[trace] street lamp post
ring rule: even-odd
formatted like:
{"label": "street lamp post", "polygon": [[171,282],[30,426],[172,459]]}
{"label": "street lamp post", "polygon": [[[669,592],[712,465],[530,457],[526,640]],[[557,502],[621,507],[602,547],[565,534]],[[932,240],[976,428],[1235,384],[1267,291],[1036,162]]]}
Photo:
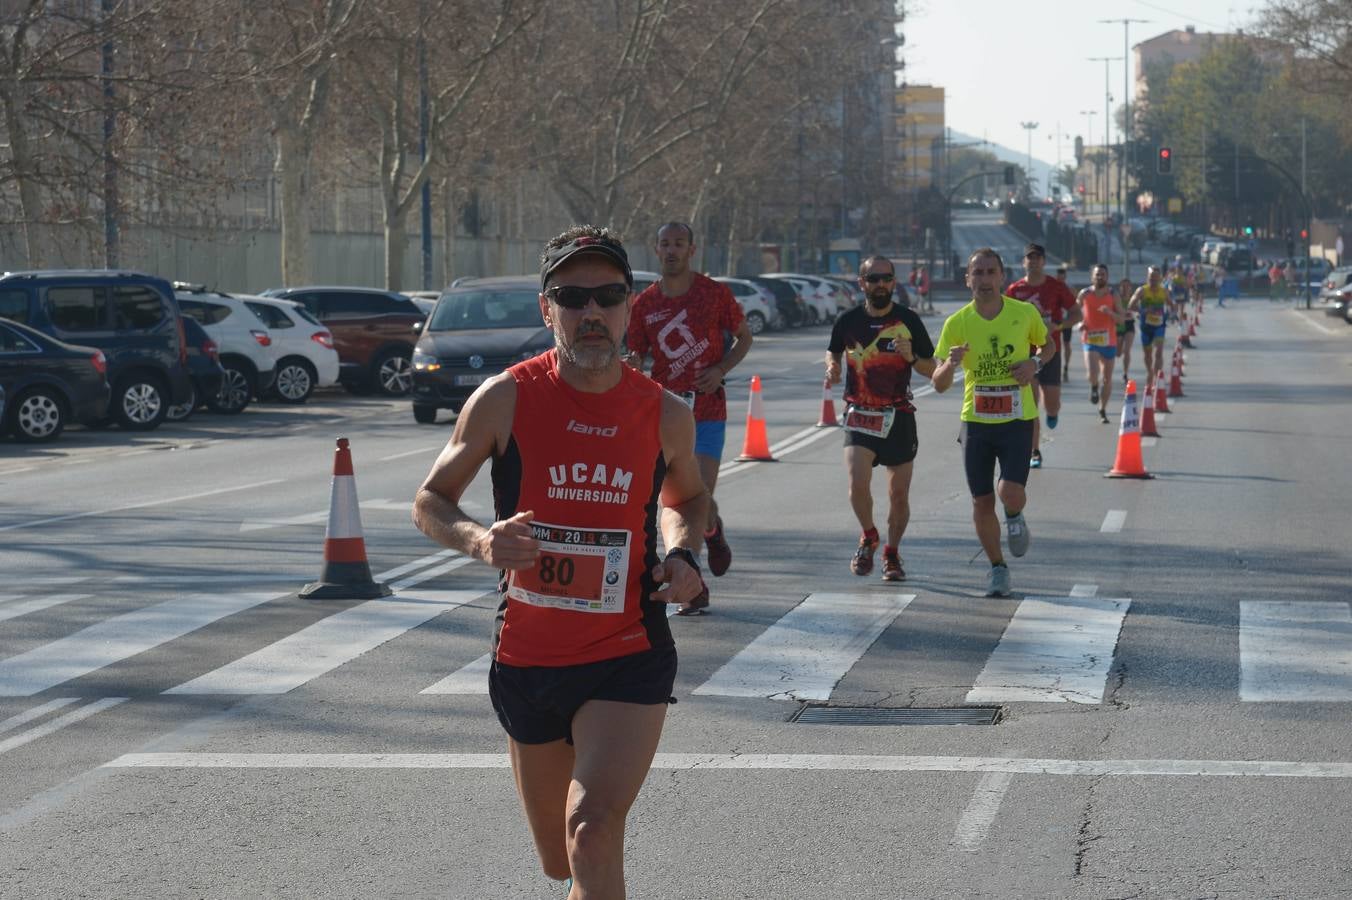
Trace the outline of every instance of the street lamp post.
{"label": "street lamp post", "polygon": [[[1123,95],[1125,128],[1123,136],[1124,154],[1124,161],[1134,130],[1130,112],[1130,91],[1129,36],[1129,27],[1130,23],[1148,24],[1149,20],[1124,18],[1120,19],[1101,19],[1099,23],[1110,24],[1122,23],[1124,30],[1124,91]],[[1123,171],[1124,166],[1119,166],[1118,193],[1118,204],[1119,214],[1125,222],[1125,197]],[[1130,145],[1130,149],[1134,156],[1134,145]]]}
{"label": "street lamp post", "polygon": [[1027,132],[1027,164],[1025,174],[1026,182],[1031,200],[1032,191],[1031,187],[1032,179],[1032,167],[1031,148],[1033,131],[1039,126],[1039,122],[1021,122],[1020,124]]}
{"label": "street lamp post", "polygon": [[[1103,61],[1105,66],[1105,120],[1104,149],[1106,155],[1111,153],[1110,134],[1110,126],[1111,122],[1110,105],[1111,101],[1109,63],[1123,58],[1109,57],[1089,58],[1089,61]],[[1108,222],[1109,216],[1107,212],[1109,204],[1110,169],[1105,168],[1104,175],[1104,200],[1105,214],[1104,218],[1105,234],[1105,263],[1111,263],[1111,232]],[[1111,162],[1111,155],[1107,162]]]}
{"label": "street lamp post", "polygon": [[[1085,144],[1087,148],[1089,142],[1092,138],[1092,117],[1097,114],[1095,110],[1085,110],[1080,113],[1086,117]],[[1086,190],[1085,207],[1085,215],[1088,216],[1088,193]],[[1097,176],[1095,179],[1095,194],[1097,194]]]}

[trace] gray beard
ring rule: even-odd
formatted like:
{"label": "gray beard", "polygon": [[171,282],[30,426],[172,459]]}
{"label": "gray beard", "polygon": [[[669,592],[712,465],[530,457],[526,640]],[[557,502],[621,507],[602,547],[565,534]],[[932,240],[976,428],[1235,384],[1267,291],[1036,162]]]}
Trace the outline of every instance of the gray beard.
{"label": "gray beard", "polygon": [[603,371],[619,358],[614,342],[607,342],[603,348],[587,348],[581,350],[566,342],[562,335],[555,332],[555,346],[560,359],[580,369],[587,371]]}

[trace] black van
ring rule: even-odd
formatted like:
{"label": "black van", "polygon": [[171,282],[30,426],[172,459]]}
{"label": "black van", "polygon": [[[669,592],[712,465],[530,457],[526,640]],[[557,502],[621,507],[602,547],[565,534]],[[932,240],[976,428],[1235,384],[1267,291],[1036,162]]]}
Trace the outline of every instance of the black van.
{"label": "black van", "polygon": [[151,430],[161,425],[170,406],[186,402],[193,391],[187,368],[187,348],[181,318],[168,281],[138,272],[94,270],[50,270],[0,274],[0,317],[12,319],[60,340],[103,350],[107,363],[107,379],[112,388],[107,416],[129,430]]}

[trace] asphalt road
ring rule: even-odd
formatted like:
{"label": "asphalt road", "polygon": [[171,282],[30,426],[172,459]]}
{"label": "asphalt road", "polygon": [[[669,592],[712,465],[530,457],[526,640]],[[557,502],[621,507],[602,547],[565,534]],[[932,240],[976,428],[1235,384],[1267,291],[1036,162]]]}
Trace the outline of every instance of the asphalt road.
{"label": "asphalt road", "polygon": [[[1043,435],[1046,467],[1030,475],[1031,552],[1013,563],[1014,597],[987,600],[956,438],[959,396],[918,389],[920,447],[900,586],[848,573],[857,530],[846,501],[839,429],[818,429],[825,330],[762,335],[738,373],[718,495],[736,560],[714,585],[712,615],[673,620],[682,662],[658,761],[630,817],[628,872],[633,898],[969,897],[1331,897],[1352,894],[1347,838],[1352,795],[1352,617],[1346,532],[1352,500],[1352,329],[1322,315],[1248,300],[1233,309],[1208,309],[1185,365],[1184,390],[1143,455],[1153,480],[1109,480],[1118,427],[1099,424],[1075,359],[1059,428]],[[493,573],[435,548],[409,524],[408,503],[451,426],[417,426],[403,403],[327,394],[302,411],[257,406],[232,419],[205,417],[146,436],[73,430],[45,450],[0,442],[0,889],[4,897],[562,897],[537,869],[480,673],[494,611]],[[371,569],[399,589],[391,601],[299,601],[294,591],[319,573],[335,437],[351,439]],[[997,725],[842,725],[793,722],[802,708],[996,708]],[[773,463],[738,464],[750,374],[761,374]],[[472,512],[492,516],[486,471],[466,494]]]}

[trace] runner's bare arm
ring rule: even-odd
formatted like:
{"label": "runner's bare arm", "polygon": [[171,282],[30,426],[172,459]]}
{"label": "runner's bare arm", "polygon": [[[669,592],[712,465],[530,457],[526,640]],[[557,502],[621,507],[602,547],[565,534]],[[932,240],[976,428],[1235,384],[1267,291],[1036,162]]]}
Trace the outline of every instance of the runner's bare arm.
{"label": "runner's bare arm", "polygon": [[743,320],[737,331],[733,332],[733,343],[723,358],[715,365],[701,372],[696,381],[696,388],[703,393],[715,393],[722,384],[723,379],[744,359],[751,347],[753,337],[745,320]]}
{"label": "runner's bare arm", "polygon": [[841,362],[842,354],[835,354],[828,352],[825,359],[826,367],[826,377],[829,383],[833,385],[838,384],[841,379]]}
{"label": "runner's bare arm", "polygon": [[933,387],[937,393],[942,393],[948,390],[952,385],[956,374],[956,370],[961,367],[962,361],[969,348],[969,344],[965,343],[953,346],[950,350],[947,358],[941,360],[935,368],[931,376]]}
{"label": "runner's bare arm", "polygon": [[532,511],[520,511],[509,519],[485,527],[467,515],[459,506],[459,500],[485,461],[504,452],[509,441],[516,397],[516,385],[511,375],[504,373],[489,380],[469,398],[457,419],[453,434],[415,496],[413,507],[413,522],[421,531],[440,544],[481,560],[496,568],[518,569],[533,566],[539,555],[538,542],[532,537],[529,522],[533,515]]}
{"label": "runner's bare arm", "polygon": [[1137,288],[1133,293],[1128,304],[1127,310],[1131,311],[1135,311],[1139,309],[1143,296],[1143,288]]}
{"label": "runner's bare arm", "polygon": [[[660,493],[663,510],[660,524],[666,549],[682,547],[697,555],[702,545],[703,528],[708,516],[708,494],[694,454],[695,425],[691,409],[679,398],[667,391],[663,397],[661,421],[661,441],[667,470]],[[669,582],[668,587],[654,593],[652,598],[661,602],[687,603],[702,590],[702,580],[699,574],[676,556],[656,566],[653,578],[660,583]]]}

